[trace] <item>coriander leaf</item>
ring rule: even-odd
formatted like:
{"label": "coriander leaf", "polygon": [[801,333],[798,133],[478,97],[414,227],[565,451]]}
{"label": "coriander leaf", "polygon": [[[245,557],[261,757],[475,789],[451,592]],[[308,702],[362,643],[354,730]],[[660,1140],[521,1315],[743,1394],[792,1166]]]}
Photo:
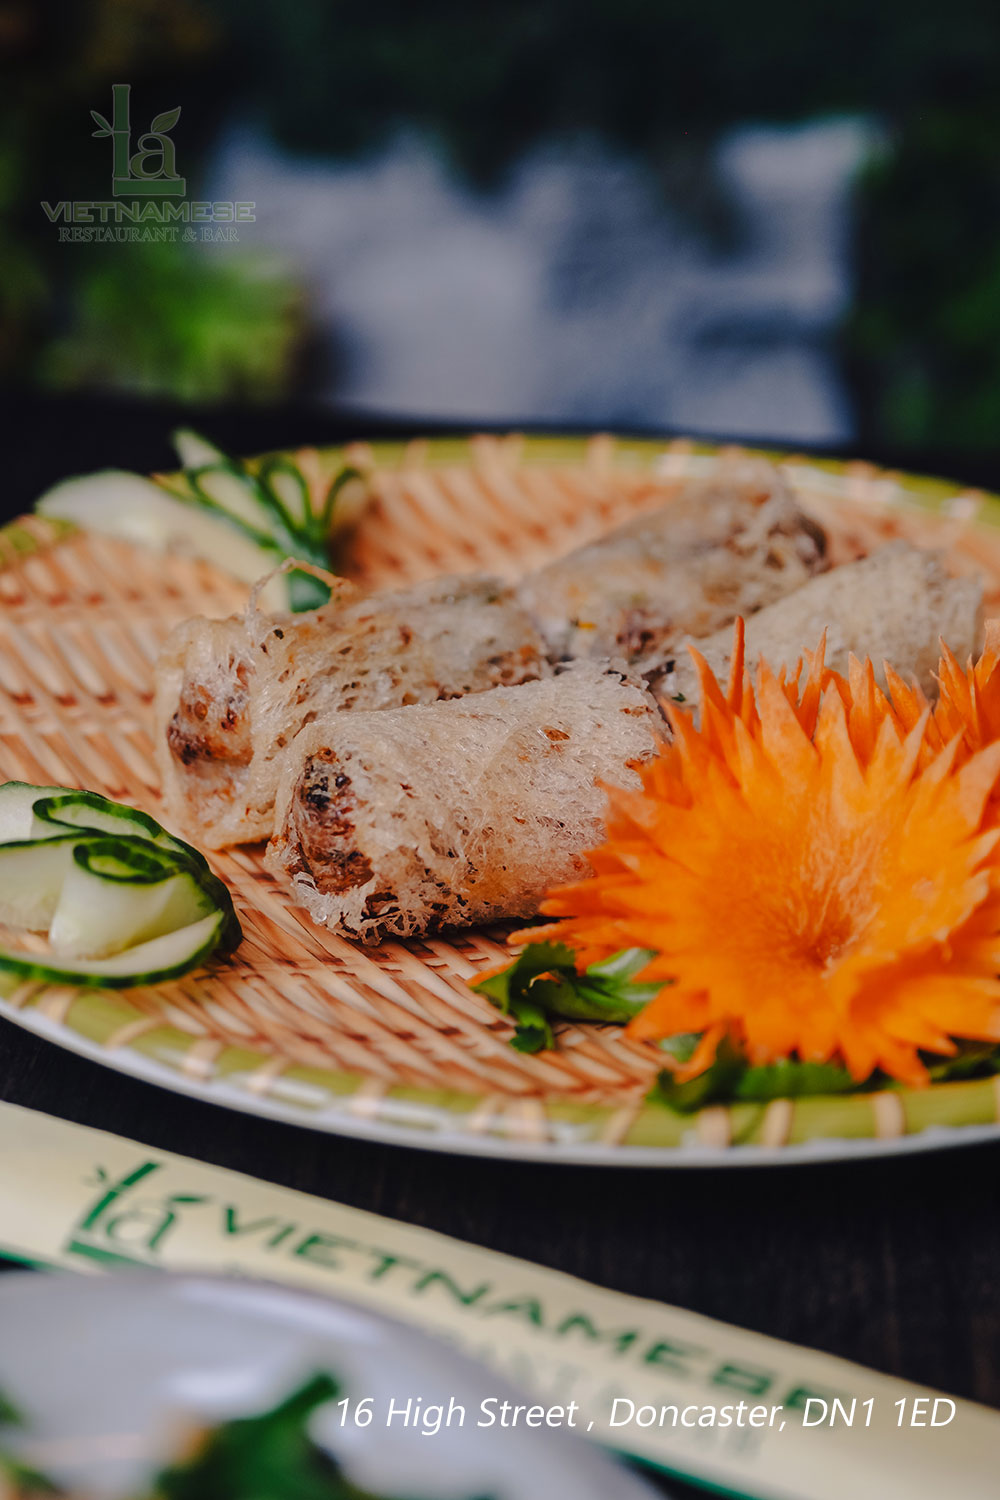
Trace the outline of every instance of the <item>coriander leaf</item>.
{"label": "coriander leaf", "polygon": [[0,1390],[0,1426],[23,1426],[23,1418],[20,1411],[1,1388]]}
{"label": "coriander leaf", "polygon": [[532,999],[517,999],[512,1002],[510,1011],[516,1027],[511,1044],[518,1051],[530,1054],[555,1046],[555,1039],[545,1006],[543,1002],[554,987],[561,982],[538,979],[532,987]]}
{"label": "coriander leaf", "polygon": [[315,1410],[337,1396],[339,1387],[331,1376],[319,1373],[270,1412],[228,1422],[208,1432],[192,1459],[162,1471],[154,1483],[154,1500],[218,1500],[222,1496],[238,1500],[332,1500],[349,1500],[358,1493],[344,1480],[335,1461],[312,1442],[307,1423]]}
{"label": "coriander leaf", "polygon": [[517,1028],[511,1044],[521,1052],[536,1052],[556,1045],[549,1017],[624,1024],[641,1011],[663,988],[663,981],[637,982],[633,977],[654,957],[650,950],[628,949],[591,965],[583,973],[577,970],[573,950],[561,943],[532,943],[504,971],[472,984],[472,988],[486,995],[503,1013],[511,1016]]}
{"label": "coriander leaf", "polygon": [[943,1057],[922,1053],[921,1057],[933,1082],[954,1081],[977,1077],[987,1077],[1000,1071],[1000,1048],[991,1043],[968,1042],[959,1044],[959,1049],[953,1056]]}
{"label": "coriander leaf", "polygon": [[664,1040],[659,1043],[661,1049],[667,1052],[679,1063],[687,1063],[693,1055],[701,1038],[700,1033],[678,1033],[672,1037]]}
{"label": "coriander leaf", "polygon": [[330,1375],[317,1374],[270,1412],[229,1422],[205,1433],[197,1452],[187,1461],[169,1468],[157,1477],[150,1500],[380,1500],[347,1480],[336,1460],[312,1441],[308,1428],[312,1413],[340,1394],[337,1382]]}
{"label": "coriander leaf", "polygon": [[[708,1105],[743,1102],[764,1103],[777,1099],[868,1092],[895,1085],[879,1071],[859,1084],[843,1066],[834,1062],[820,1063],[788,1059],[764,1066],[750,1066],[739,1050],[726,1041],[721,1044],[713,1065],[697,1077],[680,1084],[671,1070],[663,1070],[650,1096],[680,1112],[692,1112]],[[1000,1073],[1000,1048],[992,1043],[963,1043],[952,1058],[921,1053],[932,1082],[955,1081]],[[661,1043],[661,1047],[682,1063],[688,1061],[700,1037],[684,1033]]]}
{"label": "coriander leaf", "polygon": [[567,945],[548,943],[534,943],[528,945],[515,961],[500,972],[471,984],[473,989],[484,994],[505,1013],[509,1013],[512,996],[523,992],[536,978],[549,971],[557,972],[574,969],[574,954]]}
{"label": "coriander leaf", "polygon": [[[696,1077],[680,1083],[672,1071],[664,1070],[659,1076],[652,1095],[681,1113],[692,1112],[712,1104],[743,1102],[768,1102],[775,1099],[847,1093],[871,1087],[873,1079],[860,1086],[845,1068],[835,1063],[819,1063],[788,1059],[764,1066],[750,1066],[742,1051],[727,1038],[721,1042],[712,1065]],[[689,1060],[700,1037],[683,1033],[662,1044],[680,1063]]]}
{"label": "coriander leaf", "polygon": [[653,951],[636,948],[631,948],[617,953],[606,959],[590,965],[586,972],[588,979],[595,979],[602,982],[613,981],[622,986],[627,985],[627,997],[642,1006],[654,998],[664,986],[664,980],[648,981],[641,983],[631,983],[635,975],[645,968],[655,955]]}
{"label": "coriander leaf", "polygon": [[784,1059],[774,1064],[747,1068],[735,1087],[735,1099],[758,1102],[776,1099],[856,1092],[862,1087],[845,1068],[835,1063],[806,1062],[793,1059]]}
{"label": "coriander leaf", "polygon": [[[670,1069],[661,1071],[651,1096],[681,1113],[691,1113],[711,1104],[732,1101],[738,1083],[747,1069],[745,1056],[725,1037],[720,1043],[714,1060],[708,1069],[687,1081],[679,1081]],[[677,1055],[679,1060],[687,1061],[694,1050],[689,1033],[670,1040],[681,1043]],[[665,1050],[673,1050],[668,1042]],[[700,1038],[694,1037],[695,1045]]]}

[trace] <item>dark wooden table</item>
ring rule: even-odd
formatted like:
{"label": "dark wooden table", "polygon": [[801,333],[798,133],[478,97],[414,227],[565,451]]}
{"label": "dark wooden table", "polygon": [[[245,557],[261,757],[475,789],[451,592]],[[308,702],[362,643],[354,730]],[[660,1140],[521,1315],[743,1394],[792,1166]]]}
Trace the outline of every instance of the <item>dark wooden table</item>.
{"label": "dark wooden table", "polygon": [[[617,1290],[672,1303],[752,1329],[832,1352],[946,1392],[1000,1405],[1000,1150],[983,1146],[851,1165],[676,1171],[542,1166],[469,1159],[340,1139],[228,1112],[122,1077],[0,1022],[0,1097],[275,1182],[430,1228],[553,1267]],[[182,412],[123,403],[0,397],[14,417],[15,473],[0,502],[8,515],[27,507],[44,485],[64,473],[111,464],[149,468],[168,464],[165,433]],[[386,429],[327,413],[226,411],[197,417],[214,437],[238,451],[303,441],[332,441]],[[950,466],[971,482],[998,482],[988,466],[956,461]]]}

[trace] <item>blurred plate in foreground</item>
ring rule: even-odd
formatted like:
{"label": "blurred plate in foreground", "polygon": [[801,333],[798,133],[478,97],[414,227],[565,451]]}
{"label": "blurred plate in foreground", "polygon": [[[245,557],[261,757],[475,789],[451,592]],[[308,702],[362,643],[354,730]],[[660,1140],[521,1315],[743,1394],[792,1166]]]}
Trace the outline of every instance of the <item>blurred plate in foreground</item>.
{"label": "blurred plate in foreground", "polygon": [[[333,1375],[349,1405],[334,1401],[319,1410],[309,1432],[343,1464],[351,1480],[379,1495],[426,1500],[540,1500],[572,1495],[575,1500],[651,1500],[652,1491],[584,1440],[566,1429],[494,1424],[479,1428],[483,1410],[498,1419],[504,1402],[529,1404],[481,1366],[415,1330],[353,1306],[267,1284],[192,1277],[120,1275],[105,1281],[14,1273],[0,1281],[0,1390],[21,1410],[27,1424],[17,1452],[56,1480],[103,1498],[147,1492],[152,1473],[179,1455],[189,1423],[212,1425],[272,1408],[317,1372]],[[437,1406],[445,1409],[435,1432]]]}

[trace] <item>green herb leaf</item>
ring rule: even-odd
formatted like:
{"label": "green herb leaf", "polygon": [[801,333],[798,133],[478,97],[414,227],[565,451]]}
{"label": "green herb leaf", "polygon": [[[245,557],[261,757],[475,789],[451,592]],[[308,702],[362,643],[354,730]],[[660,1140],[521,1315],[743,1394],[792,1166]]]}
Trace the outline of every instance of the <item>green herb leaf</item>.
{"label": "green herb leaf", "polygon": [[[0,1481],[5,1481],[19,1500],[33,1500],[33,1496],[44,1497],[63,1495],[64,1491],[52,1481],[34,1469],[7,1454],[0,1452]],[[5,1485],[0,1482],[0,1489],[5,1489]]]}
{"label": "green herb leaf", "polygon": [[[710,1067],[696,1077],[683,1082],[678,1081],[673,1071],[665,1069],[661,1072],[651,1095],[680,1113],[691,1113],[711,1104],[732,1100],[737,1085],[746,1070],[746,1061],[743,1055],[724,1037]],[[663,1049],[671,1053],[680,1062],[688,1061],[700,1037],[685,1033],[662,1044]]]}
{"label": "green herb leaf", "polygon": [[[262,1414],[227,1422],[203,1433],[192,1457],[164,1469],[155,1479],[144,1500],[386,1500],[354,1485],[343,1473],[337,1460],[311,1440],[309,1424],[314,1412],[339,1396],[338,1382],[322,1372],[309,1379],[276,1407]],[[64,1491],[45,1476],[0,1449],[0,1494],[9,1491],[26,1500],[64,1495]],[[22,1425],[19,1411],[0,1392],[0,1424]]]}
{"label": "green herb leaf", "polygon": [[380,1500],[375,1495],[354,1485],[343,1473],[337,1461],[309,1437],[309,1423],[314,1412],[339,1396],[338,1383],[328,1374],[317,1374],[271,1411],[256,1416],[230,1421],[206,1433],[195,1456],[162,1472],[155,1481],[150,1500]]}
{"label": "green herb leaf", "polygon": [[0,1390],[0,1426],[23,1426],[23,1417],[20,1411],[9,1398],[4,1391]]}
{"label": "green herb leaf", "polygon": [[[765,1066],[750,1066],[744,1054],[727,1039],[723,1039],[711,1066],[695,1078],[680,1083],[671,1070],[665,1069],[659,1076],[652,1095],[679,1112],[690,1113],[712,1104],[743,1102],[768,1102],[775,1099],[855,1092],[871,1084],[859,1085],[845,1068],[835,1063],[818,1063],[787,1059]],[[699,1038],[686,1033],[661,1045],[681,1062],[689,1059]]]}
{"label": "green herb leaf", "polygon": [[936,1055],[920,1054],[933,1082],[955,1081],[978,1077],[987,1077],[1000,1072],[1000,1047],[992,1043],[967,1042],[959,1044],[958,1051],[951,1057],[941,1057]]}
{"label": "green herb leaf", "polygon": [[[0,1492],[6,1493],[7,1486],[19,1496],[27,1497],[38,1496],[53,1496],[62,1493],[53,1482],[33,1468],[0,1448]],[[24,1421],[22,1413],[1,1389],[0,1391],[0,1426],[23,1427]]]}
{"label": "green herb leaf", "polygon": [[312,1378],[270,1412],[225,1423],[208,1434],[193,1459],[162,1471],[155,1482],[153,1493],[157,1500],[218,1500],[222,1496],[260,1500],[350,1500],[353,1490],[343,1479],[334,1460],[312,1442],[307,1426],[312,1413],[340,1393],[336,1380],[322,1373]]}
{"label": "green herb leaf", "polygon": [[805,1062],[793,1059],[784,1059],[777,1063],[765,1066],[747,1067],[736,1085],[735,1098],[746,1101],[764,1102],[779,1098],[790,1098],[856,1092],[867,1086],[858,1083],[846,1069],[835,1063]]}
{"label": "green herb leaf", "polygon": [[531,943],[509,967],[492,977],[473,983],[472,988],[486,995],[502,1012],[511,1016],[517,1026],[511,1044],[521,1052],[536,1052],[556,1045],[550,1020],[552,1016],[581,1021],[626,1023],[663,989],[662,982],[637,982],[634,977],[653,957],[649,950],[629,949],[594,964],[581,973],[576,968],[574,952],[561,943]]}
{"label": "green herb leaf", "polygon": [[[867,1092],[899,1086],[879,1071],[858,1084],[846,1068],[835,1062],[819,1063],[788,1059],[764,1066],[750,1066],[743,1054],[726,1039],[720,1045],[714,1063],[696,1078],[680,1083],[669,1068],[662,1071],[650,1097],[686,1114],[712,1104],[765,1103],[776,1099]],[[943,1058],[934,1054],[920,1054],[933,1082],[955,1081],[1000,1073],[1000,1047],[990,1043],[961,1042],[955,1056]],[[683,1033],[659,1044],[680,1063],[688,1061],[701,1037]]]}
{"label": "green herb leaf", "polygon": [[683,1064],[688,1062],[693,1055],[701,1038],[701,1033],[680,1033],[659,1043],[661,1050],[668,1052],[676,1061]]}

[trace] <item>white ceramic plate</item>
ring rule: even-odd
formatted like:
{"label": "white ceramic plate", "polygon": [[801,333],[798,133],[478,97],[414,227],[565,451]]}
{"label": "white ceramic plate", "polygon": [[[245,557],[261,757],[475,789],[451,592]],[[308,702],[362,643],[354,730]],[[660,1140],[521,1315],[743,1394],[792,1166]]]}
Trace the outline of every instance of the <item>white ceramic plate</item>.
{"label": "white ceramic plate", "polygon": [[[104,1280],[13,1272],[0,1278],[0,1387],[31,1421],[24,1456],[61,1482],[79,1484],[103,1500],[139,1492],[160,1463],[174,1455],[182,1419],[218,1421],[268,1408],[317,1370],[332,1373],[352,1401],[372,1397],[373,1420],[368,1426],[340,1425],[337,1404],[320,1409],[313,1431],[357,1483],[381,1493],[433,1500],[561,1500],[655,1500],[650,1488],[581,1437],[562,1429],[475,1426],[480,1402],[490,1396],[525,1401],[484,1368],[416,1330],[356,1307],[269,1284],[184,1276],[120,1275]],[[435,1436],[383,1420],[391,1399],[399,1406],[412,1396],[426,1407],[456,1398],[468,1411],[465,1426],[442,1426]]]}

